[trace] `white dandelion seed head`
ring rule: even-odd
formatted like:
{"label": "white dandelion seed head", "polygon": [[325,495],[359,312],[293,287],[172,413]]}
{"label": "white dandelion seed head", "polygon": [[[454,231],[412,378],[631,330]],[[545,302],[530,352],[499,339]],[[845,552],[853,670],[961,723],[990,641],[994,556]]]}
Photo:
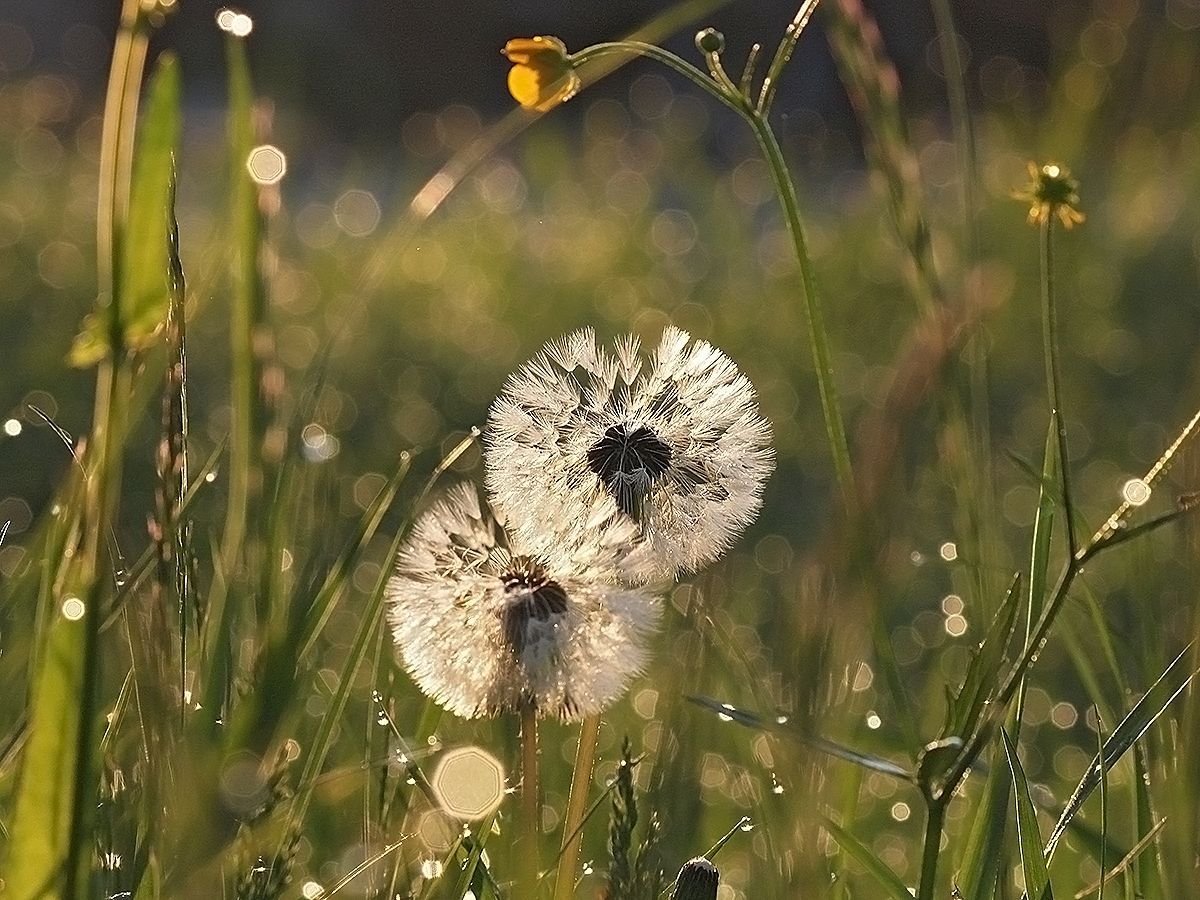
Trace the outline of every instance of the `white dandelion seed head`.
{"label": "white dandelion seed head", "polygon": [[647,641],[658,625],[661,604],[653,591],[628,586],[621,577],[633,533],[611,515],[590,538],[523,544],[518,536],[510,539],[471,483],[457,484],[419,518],[397,557],[397,570],[388,587],[388,617],[402,662],[420,688],[443,707],[464,718],[499,715],[532,704],[539,714],[569,721],[597,714],[617,700],[648,661]]}
{"label": "white dandelion seed head", "polygon": [[666,329],[656,350],[645,359],[636,336],[617,339],[612,353],[599,346],[590,327],[553,341],[512,376],[491,409],[484,438],[487,484],[495,505],[515,533],[528,540],[575,530],[606,496],[618,508],[617,518],[636,525],[639,544],[646,550],[633,580],[643,583],[693,571],[718,558],[759,513],[763,484],[775,465],[769,424],[760,414],[752,385],[724,353],[674,327]]}

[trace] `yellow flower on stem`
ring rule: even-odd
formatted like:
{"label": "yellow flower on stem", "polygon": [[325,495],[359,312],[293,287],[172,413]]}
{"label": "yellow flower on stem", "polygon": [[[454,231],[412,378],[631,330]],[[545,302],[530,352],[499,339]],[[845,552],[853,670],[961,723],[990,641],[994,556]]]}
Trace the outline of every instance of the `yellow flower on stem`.
{"label": "yellow flower on stem", "polygon": [[1041,224],[1056,215],[1063,227],[1069,229],[1085,220],[1085,215],[1078,207],[1080,200],[1077,181],[1064,166],[1050,162],[1039,167],[1031,161],[1028,165],[1031,182],[1013,196],[1029,203],[1030,207],[1028,217],[1029,224]]}
{"label": "yellow flower on stem", "polygon": [[580,89],[580,80],[563,42],[557,38],[548,36],[537,36],[530,38],[514,38],[506,43],[503,53],[514,64],[508,75],[508,87],[511,94],[523,108],[545,112],[571,98]]}

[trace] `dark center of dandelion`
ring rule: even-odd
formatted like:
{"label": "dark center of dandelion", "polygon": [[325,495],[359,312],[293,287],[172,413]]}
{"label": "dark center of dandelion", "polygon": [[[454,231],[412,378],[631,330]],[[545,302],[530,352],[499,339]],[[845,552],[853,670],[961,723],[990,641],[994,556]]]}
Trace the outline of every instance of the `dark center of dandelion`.
{"label": "dark center of dandelion", "polygon": [[515,557],[511,565],[500,575],[507,601],[500,613],[504,643],[518,656],[525,648],[530,621],[546,624],[555,616],[564,615],[567,609],[567,595],[564,589],[547,575],[539,563],[527,557]]}
{"label": "dark center of dandelion", "polygon": [[641,520],[642,502],[649,489],[670,467],[672,455],[670,447],[660,439],[654,431],[644,425],[631,429],[622,424],[610,427],[603,436],[588,452],[588,466],[601,480],[621,511],[637,521]]}

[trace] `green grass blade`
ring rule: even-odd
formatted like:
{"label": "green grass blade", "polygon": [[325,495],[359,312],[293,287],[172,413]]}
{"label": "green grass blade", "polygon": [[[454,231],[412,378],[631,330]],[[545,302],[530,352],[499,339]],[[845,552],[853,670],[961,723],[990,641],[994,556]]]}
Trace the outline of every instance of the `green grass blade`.
{"label": "green grass blade", "polygon": [[96,790],[88,767],[79,752],[92,723],[83,719],[82,711],[89,705],[81,703],[95,651],[87,645],[95,639],[95,624],[87,620],[96,615],[96,594],[91,585],[76,584],[63,595],[92,608],[80,618],[68,619],[58,607],[47,629],[47,642],[32,689],[29,736],[26,743],[15,804],[5,870],[6,896],[19,900],[64,895],[67,867],[71,865],[72,821],[77,792]]}
{"label": "green grass blade", "polygon": [[[1136,742],[1133,749],[1134,771],[1133,787],[1135,796],[1137,833],[1140,843],[1157,831],[1150,789],[1150,775],[1143,742]],[[1159,852],[1140,853],[1136,861],[1135,877],[1138,897],[1142,900],[1163,900],[1165,895]]]}
{"label": "green grass blade", "polygon": [[993,749],[990,767],[981,802],[977,808],[959,865],[956,883],[961,896],[973,898],[990,898],[1000,872],[1004,841],[1007,825],[1011,780],[1005,769],[1004,748],[997,743]]}
{"label": "green grass blade", "polygon": [[1033,900],[1049,900],[1053,897],[1038,828],[1036,808],[1029,793],[1029,787],[1015,748],[1012,744],[1005,729],[1001,728],[1001,736],[1011,775],[1016,808],[1017,831],[1027,896]]}
{"label": "green grass blade", "polygon": [[309,656],[343,593],[347,579],[363,556],[370,542],[375,535],[399,488],[409,471],[412,457],[406,452],[401,455],[399,463],[391,476],[369,506],[361,519],[356,534],[336,560],[308,611],[297,662],[302,662]]}
{"label": "green grass blade", "polygon": [[824,817],[824,826],[834,838],[843,850],[865,868],[893,900],[912,900],[912,895],[909,890],[893,871],[888,867],[865,845],[855,836],[828,817]]}
{"label": "green grass blade", "polygon": [[[1103,745],[1103,768],[1109,771],[1163,713],[1166,709],[1185,689],[1200,669],[1193,668],[1190,656],[1191,648],[1190,644],[1172,661],[1159,678],[1125,716]],[[1064,809],[1045,846],[1045,855],[1048,860],[1052,858],[1058,843],[1067,826],[1099,784],[1101,760],[1098,754],[1092,761]]]}
{"label": "green grass blade", "polygon": [[973,653],[962,684],[948,712],[948,721],[943,733],[944,737],[957,736],[965,738],[972,733],[997,681],[1001,666],[1016,626],[1020,597],[1021,578],[1019,572],[1013,578],[1002,602],[983,640]]}
{"label": "green grass blade", "polygon": [[[168,270],[167,246],[163,240],[164,214],[169,200],[172,159],[177,151],[181,129],[180,97],[181,93],[180,66],[173,54],[163,53],[148,86],[142,120],[138,126],[128,214],[119,248],[121,256],[118,268],[120,308],[118,312],[126,348],[135,350],[147,347],[166,318],[169,296],[166,274]],[[90,316],[70,352],[70,363],[79,366],[92,365],[108,352],[107,323],[99,316]]]}
{"label": "green grass blade", "polygon": [[915,783],[914,774],[890,760],[860,751],[822,737],[807,734],[789,725],[786,719],[771,721],[756,713],[708,697],[688,695],[687,700],[714,713],[725,720],[732,721],[752,729],[775,732],[800,741],[823,753],[863,767]]}
{"label": "green grass blade", "polygon": [[1057,413],[1052,413],[1045,444],[1038,505],[1031,547],[1028,604],[1028,628],[1032,626],[1040,614],[1044,601],[1047,588],[1047,577],[1053,532],[1055,505],[1055,490],[1052,486],[1057,486],[1060,462],[1057,451]]}
{"label": "green grass blade", "polygon": [[263,319],[265,299],[259,264],[261,237],[261,217],[258,205],[258,190],[247,169],[247,162],[254,145],[251,78],[243,39],[228,34],[226,41],[226,60],[228,75],[228,143],[231,198],[229,245],[232,249],[230,326],[231,404],[229,491],[222,545],[225,574],[231,579],[235,576],[237,560],[253,547],[242,547],[247,535],[247,520],[253,492],[260,491],[261,477],[258,453],[264,416],[261,406],[254,343],[255,331]]}
{"label": "green grass blade", "polygon": [[1126,855],[1122,857],[1119,863],[1106,873],[1102,869],[1101,878],[1091,885],[1080,890],[1075,895],[1074,900],[1080,900],[1094,893],[1098,894],[1097,900],[1103,900],[1104,886],[1108,883],[1129,870],[1132,865],[1139,859],[1147,848],[1153,846],[1158,835],[1167,822],[1166,817],[1156,821],[1150,830]]}
{"label": "green grass blade", "polygon": [[481,858],[485,850],[486,844],[493,831],[493,826],[495,815],[483,820],[478,829],[474,831],[477,836],[474,840],[455,886],[452,897],[458,898],[465,897],[477,879]]}

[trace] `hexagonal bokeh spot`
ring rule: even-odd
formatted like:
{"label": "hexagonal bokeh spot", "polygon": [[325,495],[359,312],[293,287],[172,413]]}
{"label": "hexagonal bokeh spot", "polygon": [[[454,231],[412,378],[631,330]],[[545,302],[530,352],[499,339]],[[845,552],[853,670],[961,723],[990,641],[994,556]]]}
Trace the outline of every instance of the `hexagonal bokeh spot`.
{"label": "hexagonal bokeh spot", "polygon": [[432,787],[438,801],[446,812],[459,819],[474,820],[482,818],[496,809],[504,797],[504,771],[500,762],[484,750],[474,747],[467,747],[449,751],[441,759],[431,778]]}

